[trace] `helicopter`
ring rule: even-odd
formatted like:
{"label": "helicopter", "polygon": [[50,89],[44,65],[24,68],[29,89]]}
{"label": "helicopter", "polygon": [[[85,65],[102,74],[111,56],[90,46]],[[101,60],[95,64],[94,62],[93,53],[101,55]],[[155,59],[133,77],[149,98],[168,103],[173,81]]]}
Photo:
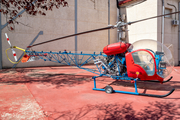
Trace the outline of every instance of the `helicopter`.
{"label": "helicopter", "polygon": [[[82,53],[76,53],[78,52],[73,53],[70,51],[63,51],[55,52],[49,51],[51,52],[38,51],[28,50],[33,47],[66,38],[84,34],[105,30],[118,28],[151,19],[168,15],[180,13],[180,11],[148,18],[126,23],[122,21],[117,22],[116,25],[110,25],[106,27],[74,34],[54,39],[32,45],[27,47],[27,49],[23,49],[16,46],[12,46],[9,39],[7,34],[5,33],[6,38],[10,47],[10,48],[6,49],[6,53],[7,57],[8,57],[9,61],[15,64],[19,63],[21,61],[22,63],[34,61],[42,59],[46,61],[56,62],[65,65],[70,65],[77,66],[78,68],[86,70],[93,73],[98,75],[91,78],[94,80],[94,86],[93,90],[104,91],[107,93],[113,93],[113,92],[129,94],[146,96],[155,97],[165,97],[173,93],[175,89],[170,90],[168,94],[162,95],[149,94],[143,93],[139,93],[137,87],[137,81],[155,82],[164,83],[169,81],[172,79],[172,75],[168,80],[163,80],[172,72],[172,63],[173,65],[172,55],[170,51],[167,47],[152,40],[140,41],[136,42],[132,44],[122,41],[108,45],[103,48],[103,52],[90,54],[81,52]],[[96,78],[104,76],[110,77],[115,80],[127,80],[131,81],[134,85],[135,91],[133,92],[114,90],[109,84],[104,88],[96,88]],[[160,45],[158,46],[163,47],[163,51],[155,50],[148,48],[149,49],[138,48],[137,46],[142,43],[147,44],[151,43],[155,45]],[[14,48],[18,49],[23,51],[24,53],[23,57],[18,60]],[[7,53],[11,48],[15,60],[15,63],[10,59]],[[89,64],[93,64],[94,62],[95,68],[89,68],[83,65]]]}

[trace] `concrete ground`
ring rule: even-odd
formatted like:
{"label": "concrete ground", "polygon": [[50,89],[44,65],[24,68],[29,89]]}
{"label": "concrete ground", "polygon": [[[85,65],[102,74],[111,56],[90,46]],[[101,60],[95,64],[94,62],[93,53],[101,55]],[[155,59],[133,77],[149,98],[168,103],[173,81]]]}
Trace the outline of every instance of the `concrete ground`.
{"label": "concrete ground", "polygon": [[[94,74],[88,72],[74,67],[68,66],[63,66],[59,67],[49,67],[27,68],[6,69],[0,70],[0,119],[3,120],[72,120],[148,120],[166,120],[164,119],[172,120],[176,120],[180,119],[180,74],[174,71],[170,75],[174,77],[170,82],[162,84],[158,83],[138,82],[137,86],[140,93],[155,94],[161,95],[169,92],[173,88],[177,89],[169,96],[164,98],[158,98],[142,96],[124,94],[118,93],[108,94],[102,91],[96,91],[92,90],[93,86],[93,82],[92,77]],[[97,79],[97,87],[102,88],[109,84],[115,89],[126,91],[134,91],[134,85],[129,81],[114,81],[110,78],[102,77]],[[175,69],[180,71],[180,67],[175,67]]]}

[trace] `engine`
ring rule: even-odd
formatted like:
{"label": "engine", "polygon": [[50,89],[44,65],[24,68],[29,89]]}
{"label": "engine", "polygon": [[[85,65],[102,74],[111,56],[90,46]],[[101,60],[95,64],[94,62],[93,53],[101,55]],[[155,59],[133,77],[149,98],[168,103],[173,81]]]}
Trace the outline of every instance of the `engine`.
{"label": "engine", "polygon": [[[94,59],[94,64],[98,65],[98,70],[100,70],[101,74],[105,74],[113,76],[122,76],[125,72],[126,74],[126,69],[125,65],[120,62],[119,60],[117,61],[113,55],[112,56],[102,57],[99,56],[95,61]],[[120,56],[119,59],[121,58]]]}
{"label": "engine", "polygon": [[119,42],[115,43],[108,45],[103,48],[103,52],[108,56],[104,58],[105,57],[100,56],[94,60],[94,64],[98,65],[98,70],[99,70],[101,74],[106,74],[114,76],[121,76],[126,73],[126,69],[125,64],[126,66],[125,59],[125,54],[130,48],[131,44],[123,42]]}

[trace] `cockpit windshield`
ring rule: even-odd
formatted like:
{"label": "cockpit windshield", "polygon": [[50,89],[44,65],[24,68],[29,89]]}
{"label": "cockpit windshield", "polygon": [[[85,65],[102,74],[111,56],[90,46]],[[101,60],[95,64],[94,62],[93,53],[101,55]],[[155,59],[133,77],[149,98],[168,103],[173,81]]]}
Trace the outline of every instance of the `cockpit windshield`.
{"label": "cockpit windshield", "polygon": [[154,61],[152,56],[151,55],[151,54],[146,51],[137,51],[133,53],[132,54],[132,58],[133,56],[134,63],[139,65],[145,70],[148,75],[149,76],[150,76],[154,75],[155,69]]}
{"label": "cockpit windshield", "polygon": [[[157,73],[160,77],[164,78],[168,76],[171,73],[174,66],[174,61],[173,56],[169,48],[170,47],[167,47],[159,42],[158,42],[154,40],[141,40],[137,41],[132,44],[133,46],[133,47],[132,51],[140,49],[146,49],[150,51],[154,54],[155,58],[156,66],[152,66],[152,64],[150,64],[147,62],[146,63],[144,57],[139,57],[141,60],[142,58],[144,62],[141,62],[141,64],[147,63],[145,64],[149,65],[149,70],[147,70],[145,71],[149,74],[147,75],[152,75],[151,71],[152,72],[154,69],[152,68],[156,67],[157,71]],[[147,56],[149,55],[144,51],[140,51],[137,53],[136,52],[133,54],[137,54],[135,55],[133,56],[140,56],[140,54],[144,55],[147,54]],[[147,61],[148,61],[152,63],[153,62],[155,61],[151,60],[150,61],[151,57],[150,55],[149,57],[150,58],[146,57]],[[151,72],[147,72],[150,70]]]}

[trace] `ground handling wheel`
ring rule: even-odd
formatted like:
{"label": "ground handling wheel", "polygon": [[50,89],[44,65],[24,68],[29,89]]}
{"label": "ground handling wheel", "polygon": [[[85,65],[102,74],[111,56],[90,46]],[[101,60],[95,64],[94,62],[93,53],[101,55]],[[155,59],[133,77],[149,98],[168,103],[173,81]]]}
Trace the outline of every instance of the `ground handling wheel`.
{"label": "ground handling wheel", "polygon": [[113,92],[113,88],[111,86],[107,85],[105,88],[105,92],[109,94],[111,94]]}

